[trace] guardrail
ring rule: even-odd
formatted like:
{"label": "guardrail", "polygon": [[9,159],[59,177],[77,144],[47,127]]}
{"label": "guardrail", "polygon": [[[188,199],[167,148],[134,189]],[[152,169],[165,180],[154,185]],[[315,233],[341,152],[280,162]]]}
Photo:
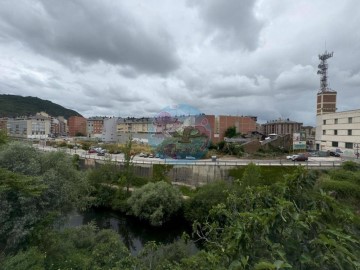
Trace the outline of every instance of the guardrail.
{"label": "guardrail", "polygon": [[[259,166],[304,166],[308,168],[317,167],[338,167],[342,165],[342,161],[307,161],[303,162],[291,161],[283,159],[275,160],[255,160],[251,159],[245,160],[241,159],[235,160],[225,160],[217,159],[216,161],[206,160],[194,160],[160,159],[162,160],[156,159],[148,158],[146,159],[133,159],[132,162],[134,164],[144,165],[165,164],[173,165],[192,166],[245,166],[249,164],[249,163],[253,163]],[[51,148],[39,146],[38,149],[44,151],[63,151],[67,153],[72,155],[77,154],[82,158],[87,159],[92,159],[100,161],[105,161],[107,160],[118,163],[123,163],[126,161],[119,156],[114,154],[106,154],[106,156],[98,156],[95,154],[90,154],[82,151],[76,150],[57,148]]]}

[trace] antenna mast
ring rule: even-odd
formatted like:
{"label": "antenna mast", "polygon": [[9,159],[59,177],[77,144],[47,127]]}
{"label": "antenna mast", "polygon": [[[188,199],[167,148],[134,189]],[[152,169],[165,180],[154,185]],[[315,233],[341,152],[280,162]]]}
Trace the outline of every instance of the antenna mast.
{"label": "antenna mast", "polygon": [[329,53],[326,50],[325,53],[321,55],[319,55],[320,63],[318,66],[319,70],[316,72],[321,76],[320,81],[320,88],[319,93],[329,92],[333,92],[334,91],[329,88],[328,89],[327,74],[328,65],[326,60],[332,57],[333,57],[333,52]]}

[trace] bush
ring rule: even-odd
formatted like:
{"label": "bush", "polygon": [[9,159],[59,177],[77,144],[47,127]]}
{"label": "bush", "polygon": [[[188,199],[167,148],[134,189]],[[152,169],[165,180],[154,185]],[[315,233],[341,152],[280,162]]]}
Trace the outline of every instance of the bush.
{"label": "bush", "polygon": [[349,171],[356,171],[360,170],[360,164],[357,163],[352,161],[347,161],[343,163],[342,166],[343,169]]}
{"label": "bush", "polygon": [[347,199],[351,197],[355,198],[360,199],[360,186],[356,184],[346,181],[345,181],[326,180],[321,183],[321,188],[327,191],[335,191],[338,197],[341,198]]}
{"label": "bush", "polygon": [[184,215],[186,219],[190,222],[197,220],[201,222],[204,222],[208,216],[209,212],[212,208],[212,207],[217,205],[226,201],[226,193],[229,189],[229,185],[223,181],[219,181],[203,186],[197,190],[192,198],[186,202],[185,206]]}
{"label": "bush", "polygon": [[139,218],[149,221],[151,225],[155,226],[159,226],[170,219],[172,215],[180,209],[182,205],[182,199],[180,191],[169,184],[161,181],[156,183],[149,183],[142,187],[134,191],[128,201],[130,211],[129,212]]}
{"label": "bush", "polygon": [[360,180],[359,177],[357,177],[355,173],[351,171],[345,170],[339,169],[341,170],[333,170],[329,171],[329,176],[330,176],[332,180],[339,181],[347,181],[360,184]]}

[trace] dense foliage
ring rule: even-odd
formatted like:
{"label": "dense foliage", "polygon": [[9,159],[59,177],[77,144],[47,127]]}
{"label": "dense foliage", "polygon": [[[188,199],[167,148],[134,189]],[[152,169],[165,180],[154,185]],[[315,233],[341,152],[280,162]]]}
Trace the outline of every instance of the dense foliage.
{"label": "dense foliage", "polygon": [[[0,146],[0,269],[176,269],[311,269],[360,269],[360,229],[359,204],[360,169],[357,163],[345,163],[342,169],[321,172],[307,171],[301,167],[290,170],[259,168],[253,164],[233,170],[234,183],[216,182],[189,192],[190,198],[184,202],[180,190],[163,181],[147,184],[139,188],[135,188],[130,158],[128,167],[120,168],[109,162],[88,172],[78,171],[77,161],[62,152],[40,153],[30,146],[17,143],[10,143]],[[175,213],[182,214],[193,224],[193,238],[200,244],[198,253],[194,251],[194,246],[187,235],[171,244],[165,245],[148,242],[139,254],[131,255],[119,236],[113,231],[98,229],[92,224],[76,228],[58,230],[59,217],[73,208],[84,209],[90,205],[111,206],[125,204],[128,212],[157,226],[173,218]],[[160,172],[160,176],[166,176],[166,171]]]}
{"label": "dense foliage", "polygon": [[[218,205],[210,211],[211,221],[204,224],[196,223],[197,235],[207,243],[207,251],[206,255],[211,257],[216,269],[226,269],[230,268],[243,269],[282,269],[286,268],[301,269],[355,269],[359,267],[360,250],[359,233],[360,225],[357,217],[350,211],[340,205],[332,198],[325,194],[314,189],[317,175],[300,169],[296,173],[288,177],[286,183],[278,183],[271,186],[247,187],[242,197],[230,192],[226,202]],[[208,257],[201,258],[205,264]]]}
{"label": "dense foliage", "polygon": [[148,220],[152,225],[161,225],[165,222],[169,220],[173,214],[177,212],[182,206],[182,200],[180,191],[169,184],[165,182],[161,181],[154,183],[149,183],[138,189],[136,189],[128,200],[128,204],[130,209],[130,213],[142,219]]}
{"label": "dense foliage", "polygon": [[78,112],[65,108],[59,105],[47,100],[43,100],[36,97],[26,97],[15,95],[0,95],[0,117],[11,117],[24,116],[35,115],[37,112],[44,111],[50,115],[55,116],[63,116],[67,119],[71,116],[81,116]]}
{"label": "dense foliage", "polygon": [[42,154],[38,153],[35,149],[30,146],[18,143],[12,143],[5,146],[0,153],[0,230],[1,250],[8,252],[13,251],[26,244],[30,238],[38,236],[37,232],[47,225],[51,225],[55,218],[75,207],[80,208],[85,208],[89,203],[89,195],[90,187],[81,173],[71,166],[72,162],[70,157],[61,152],[57,152]]}
{"label": "dense foliage", "polygon": [[76,228],[70,228],[60,232],[54,230],[48,235],[48,239],[39,246],[33,246],[24,251],[22,251],[12,257],[8,257],[5,261],[3,266],[3,270],[45,269],[130,269],[134,263],[135,259],[131,257],[130,253],[123,243],[119,239],[118,235],[114,231],[108,230],[104,230],[98,231],[92,224]]}

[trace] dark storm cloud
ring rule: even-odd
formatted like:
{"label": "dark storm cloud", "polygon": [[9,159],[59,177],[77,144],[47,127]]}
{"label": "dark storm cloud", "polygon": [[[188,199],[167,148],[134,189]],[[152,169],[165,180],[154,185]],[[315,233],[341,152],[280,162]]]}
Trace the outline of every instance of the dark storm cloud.
{"label": "dark storm cloud", "polygon": [[179,62],[171,36],[161,27],[144,25],[134,19],[129,12],[110,1],[87,1],[83,0],[65,1],[46,0],[18,1],[4,1],[0,4],[0,29],[2,38],[12,41],[17,41],[37,52],[62,62],[71,62],[73,57],[84,63],[89,63],[101,61],[115,65],[131,66],[134,70],[151,73],[166,73],[178,68]]}
{"label": "dark storm cloud", "polygon": [[257,48],[258,44],[259,35],[262,28],[263,24],[260,20],[256,18],[254,8],[257,1],[251,0],[229,0],[225,1],[219,0],[206,0],[201,1],[197,0],[190,0],[190,4],[198,7],[199,13],[205,22],[209,24],[209,31],[213,32],[215,36],[214,42],[221,47],[233,49],[243,48],[249,50],[254,50]]}

